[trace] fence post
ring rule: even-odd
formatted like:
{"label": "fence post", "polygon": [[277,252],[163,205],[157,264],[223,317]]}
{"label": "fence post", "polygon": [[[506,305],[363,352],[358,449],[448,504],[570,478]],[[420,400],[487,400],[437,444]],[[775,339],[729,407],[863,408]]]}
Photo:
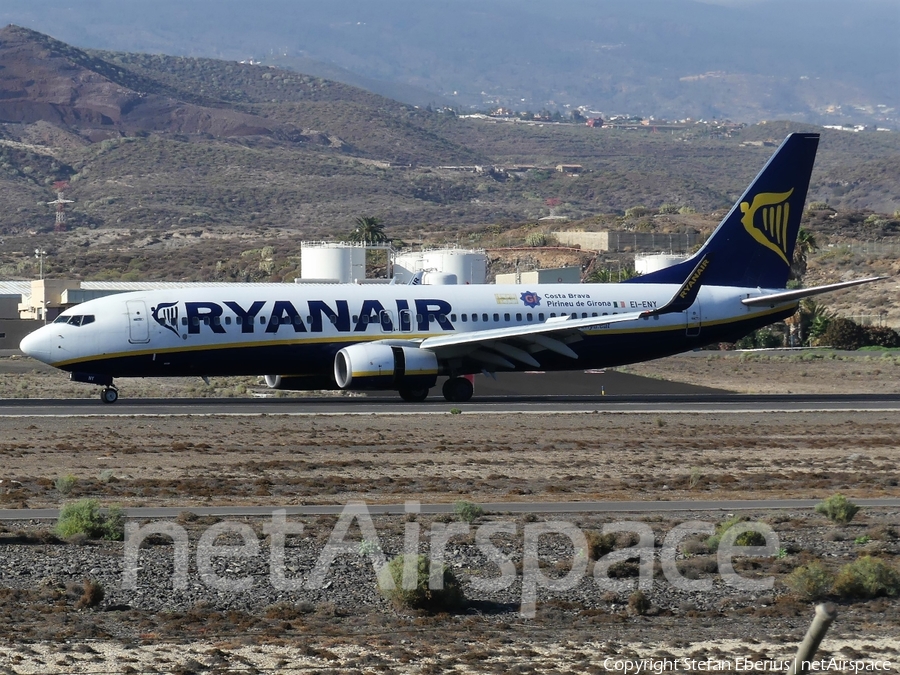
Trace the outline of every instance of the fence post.
{"label": "fence post", "polygon": [[787,671],[787,675],[806,675],[809,671],[809,664],[818,648],[832,622],[836,619],[837,611],[834,605],[830,603],[824,603],[816,606],[814,619],[803,640],[799,647],[793,663]]}

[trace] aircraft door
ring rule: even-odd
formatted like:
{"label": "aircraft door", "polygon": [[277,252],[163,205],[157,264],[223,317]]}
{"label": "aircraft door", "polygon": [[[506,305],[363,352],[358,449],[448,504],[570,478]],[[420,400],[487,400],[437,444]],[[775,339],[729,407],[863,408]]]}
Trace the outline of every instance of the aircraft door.
{"label": "aircraft door", "polygon": [[686,335],[689,337],[695,337],[700,335],[702,320],[701,308],[699,300],[698,298],[686,312]]}
{"label": "aircraft door", "polygon": [[386,333],[390,333],[394,331],[393,314],[390,310],[384,310],[380,312],[380,320],[381,328],[382,332]]}
{"label": "aircraft door", "polygon": [[150,341],[148,316],[144,301],[138,300],[130,300],[126,302],[129,324],[129,342],[134,343],[147,343]]}

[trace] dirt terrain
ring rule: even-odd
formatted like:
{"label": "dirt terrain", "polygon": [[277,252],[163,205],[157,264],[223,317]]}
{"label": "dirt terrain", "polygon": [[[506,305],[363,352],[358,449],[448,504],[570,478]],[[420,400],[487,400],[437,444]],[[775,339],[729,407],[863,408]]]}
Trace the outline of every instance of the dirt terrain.
{"label": "dirt terrain", "polygon": [[[730,586],[702,537],[692,536],[676,550],[677,568],[687,579],[712,581],[708,590],[682,590],[659,570],[664,543],[676,527],[698,521],[715,526],[729,514],[703,511],[642,514],[485,514],[447,544],[444,559],[461,581],[469,606],[447,615],[395,608],[377,592],[373,555],[401,553],[409,526],[418,526],[421,551],[428,551],[450,516],[372,516],[376,542],[357,520],[345,534],[350,547],[337,556],[322,585],[311,583],[321,552],[340,521],[334,516],[288,518],[304,527],[302,535],[288,536],[284,557],[286,575],[303,582],[290,591],[274,587],[270,519],[229,519],[233,528],[247,527],[259,544],[257,556],[215,559],[212,571],[199,570],[199,540],[223,518],[183,515],[168,522],[186,532],[190,542],[186,584],[176,586],[171,540],[154,535],[138,553],[136,586],[125,584],[128,552],[121,542],[57,538],[46,521],[6,521],[0,535],[0,625],[8,639],[0,644],[0,664],[10,673],[106,672],[561,673],[624,672],[624,667],[668,670],[747,669],[747,662],[790,658],[811,620],[813,604],[785,584],[791,570],[816,560],[832,571],[862,555],[874,555],[898,570],[900,510],[865,507],[848,525],[835,525],[811,510],[749,511],[746,518],[769,525],[779,538],[776,558],[737,560],[737,573],[750,579],[774,578],[771,589],[751,592]],[[839,491],[852,499],[900,496],[900,417],[887,412],[679,414],[480,415],[465,411],[461,415],[403,416],[328,416],[0,418],[0,455],[3,459],[0,509],[52,507],[90,497],[106,505],[183,507],[237,504],[313,504],[443,502],[824,498]],[[743,390],[866,391],[896,391],[893,358],[878,356],[811,360],[693,354],[635,367],[648,374]],[[637,523],[653,530],[655,566],[648,606],[637,610],[630,601],[639,568],[632,562],[616,572],[630,587],[614,591],[598,583],[593,559],[585,562],[578,544],[557,533],[538,538],[538,569],[549,579],[563,579],[581,563],[585,574],[564,591],[539,588],[534,615],[523,614],[525,533],[543,524],[566,523],[587,534],[619,522]],[[836,598],[839,616],[818,655],[841,664],[890,660],[893,673],[900,658],[900,614],[896,598]],[[94,387],[77,388],[60,375],[16,359],[3,363],[2,395],[95,395]],[[506,589],[482,590],[476,581],[496,578],[499,569],[478,547],[477,534],[485,526],[507,526],[509,533],[492,539],[515,566],[515,578]],[[143,385],[135,380],[128,395],[185,395],[188,382]],[[253,579],[251,590],[227,591],[211,586],[210,576]],[[84,604],[86,578],[103,586],[106,596],[93,607]],[[239,395],[240,382],[213,382],[206,394]],[[614,548],[635,543],[620,533]]]}

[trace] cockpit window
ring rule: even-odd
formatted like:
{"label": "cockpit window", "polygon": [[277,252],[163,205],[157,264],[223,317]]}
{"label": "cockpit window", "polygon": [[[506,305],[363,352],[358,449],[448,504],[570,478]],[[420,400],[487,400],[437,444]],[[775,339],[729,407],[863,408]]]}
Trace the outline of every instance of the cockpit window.
{"label": "cockpit window", "polygon": [[75,326],[81,326],[86,325],[95,321],[95,315],[60,315],[55,319],[53,323],[66,323]]}

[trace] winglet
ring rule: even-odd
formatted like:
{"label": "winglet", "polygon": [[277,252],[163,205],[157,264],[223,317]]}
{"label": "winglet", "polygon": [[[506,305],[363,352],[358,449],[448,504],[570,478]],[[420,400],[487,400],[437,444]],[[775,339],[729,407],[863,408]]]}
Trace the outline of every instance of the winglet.
{"label": "winglet", "polygon": [[695,301],[702,285],[702,278],[710,267],[711,253],[703,255],[685,281],[670,301],[662,307],[642,313],[641,316],[651,316],[686,311]]}

